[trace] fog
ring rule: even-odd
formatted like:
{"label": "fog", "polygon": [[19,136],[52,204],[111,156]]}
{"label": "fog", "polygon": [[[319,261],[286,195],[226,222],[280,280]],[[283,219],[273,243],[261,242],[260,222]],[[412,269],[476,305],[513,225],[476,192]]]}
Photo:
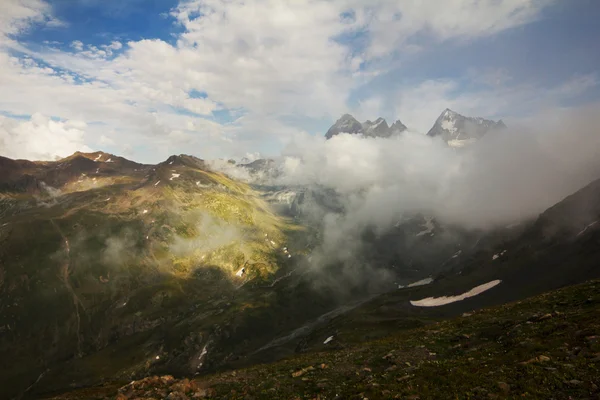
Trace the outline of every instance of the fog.
{"label": "fog", "polygon": [[356,135],[341,134],[330,139],[301,134],[292,140],[277,158],[278,171],[276,178],[266,180],[264,174],[246,178],[247,170],[229,164],[223,171],[235,177],[271,185],[295,187],[321,187],[333,189],[343,205],[344,212],[313,210],[320,217],[322,231],[321,246],[313,251],[313,264],[322,264],[333,259],[344,262],[352,279],[363,274],[352,273],[355,269],[363,270],[368,260],[357,260],[356,256],[364,244],[360,236],[367,228],[381,234],[389,230],[403,217],[419,213],[434,217],[436,221],[469,229],[485,230],[508,225],[532,218],[600,176],[600,118],[592,107],[574,112],[563,112],[489,134],[467,148],[453,149],[440,139],[433,139],[422,134],[406,132],[394,138],[363,138]]}
{"label": "fog", "polygon": [[332,188],[345,197],[350,221],[342,222],[347,225],[370,224],[385,228],[396,222],[397,218],[404,213],[426,212],[444,221],[472,228],[486,228],[510,223],[533,217],[591,181],[600,178],[600,118],[594,109],[586,109],[489,134],[473,145],[462,149],[452,149],[439,139],[432,139],[419,133],[406,133],[391,139],[367,138],[344,134],[327,141],[319,137],[306,136],[295,138],[282,153],[282,174],[275,183],[308,185],[317,184]]}

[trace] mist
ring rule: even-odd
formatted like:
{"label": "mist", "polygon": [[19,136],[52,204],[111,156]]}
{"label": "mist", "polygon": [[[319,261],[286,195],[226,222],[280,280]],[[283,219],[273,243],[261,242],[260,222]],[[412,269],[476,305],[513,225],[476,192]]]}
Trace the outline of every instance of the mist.
{"label": "mist", "polygon": [[[357,258],[365,244],[362,237],[366,229],[382,235],[403,219],[418,214],[431,216],[438,222],[472,230],[487,230],[510,225],[534,218],[545,210],[600,176],[600,136],[597,132],[600,118],[592,107],[542,117],[489,134],[470,146],[459,149],[452,148],[440,139],[409,131],[392,138],[364,138],[357,135],[340,134],[329,140],[309,135],[296,136],[277,159],[278,170],[275,178],[266,179],[264,174],[245,178],[251,182],[276,186],[324,188],[335,193],[344,211],[333,211],[316,204],[309,205],[306,213],[318,216],[321,234],[319,246],[313,250],[311,263],[318,269],[327,263],[340,262],[345,265],[343,277],[337,276],[333,280],[359,281],[367,271],[372,279],[378,266],[369,265],[370,260]],[[244,178],[248,171],[230,164],[223,171],[238,178]],[[382,272],[380,280],[389,280],[389,276]]]}
{"label": "mist", "polygon": [[597,132],[600,119],[592,108],[563,115],[555,121],[549,120],[512,128],[484,136],[478,143],[462,149],[452,149],[439,139],[432,139],[419,133],[406,133],[392,139],[366,138],[344,134],[327,141],[319,137],[303,136],[292,141],[283,152],[282,175],[274,182],[279,184],[322,185],[333,189],[346,199],[347,221],[336,221],[343,229],[358,225],[370,224],[386,229],[405,213],[425,212],[443,221],[471,228],[485,229],[533,217],[591,181],[600,178],[600,136]]}

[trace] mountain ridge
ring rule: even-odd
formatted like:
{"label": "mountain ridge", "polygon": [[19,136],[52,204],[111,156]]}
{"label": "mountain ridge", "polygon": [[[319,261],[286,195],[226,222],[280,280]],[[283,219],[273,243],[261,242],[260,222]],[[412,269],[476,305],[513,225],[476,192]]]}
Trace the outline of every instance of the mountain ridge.
{"label": "mountain ridge", "polygon": [[[502,120],[494,121],[479,117],[468,117],[460,114],[448,108],[446,108],[436,120],[426,135],[430,137],[441,137],[450,147],[459,148],[471,144],[480,139],[489,132],[501,130],[507,128]],[[384,118],[380,117],[374,121],[368,120],[362,123],[357,120],[350,114],[344,114],[329,128],[325,135],[326,140],[342,133],[359,135],[363,137],[371,137],[388,138],[400,134],[409,129],[399,120],[395,121],[390,127]]]}
{"label": "mountain ridge", "polygon": [[[0,368],[0,386],[15,397],[31,386],[24,399],[60,392],[74,384],[92,389],[98,384],[116,385],[158,374],[195,375],[248,367],[255,371],[269,371],[261,364],[293,356],[270,370],[291,380],[293,390],[305,391],[307,383],[297,377],[314,374],[293,360],[300,356],[301,362],[338,369],[345,349],[352,348],[365,355],[378,345],[371,341],[395,333],[406,339],[402,330],[444,326],[441,320],[599,277],[597,266],[600,255],[600,180],[594,181],[518,227],[482,232],[464,231],[442,223],[433,216],[419,215],[398,222],[388,233],[363,232],[363,250],[355,259],[386,267],[386,284],[371,291],[370,282],[350,288],[346,297],[334,290],[316,290],[315,280],[336,279],[342,264],[320,265],[316,276],[309,259],[319,239],[318,223],[324,215],[302,216],[313,203],[336,214],[345,212],[336,194],[322,188],[252,186],[210,169],[203,159],[187,155],[173,155],[156,165],[144,165],[101,152],[77,153],[56,162],[34,163],[0,158],[0,176],[9,181],[38,179],[38,193],[0,187],[0,284],[4,302],[0,304],[0,353],[13,362]],[[432,362],[446,350],[433,346],[418,359]],[[460,300],[460,296],[495,281],[498,286]],[[352,395],[366,391],[358,381],[343,390]],[[262,170],[272,161],[264,160],[241,168]],[[360,368],[376,369],[385,352]],[[277,201],[289,214],[278,213],[268,202]],[[144,392],[143,396],[165,398],[173,388],[163,394]],[[419,373],[412,365],[397,378]],[[218,375],[231,388],[230,372]],[[137,394],[124,387],[121,400]],[[216,393],[227,397],[231,390],[221,386]],[[51,190],[42,186],[43,178],[55,185]],[[149,388],[154,381],[148,378],[138,385]],[[435,306],[436,298],[455,301]],[[520,352],[519,347],[509,340],[510,350]],[[414,305],[426,299],[430,307]],[[324,357],[323,350],[340,350]],[[376,390],[402,390],[399,386]],[[458,362],[468,362],[467,352]],[[14,172],[5,175],[3,165]],[[585,376],[592,370],[581,367]],[[499,364],[506,359],[497,354]]]}
{"label": "mountain ridge", "polygon": [[428,131],[427,136],[432,137],[440,137],[451,147],[460,148],[471,144],[480,139],[485,135],[490,132],[498,131],[507,128],[502,120],[496,121],[486,119],[479,117],[466,117],[456,112],[446,108],[436,120],[431,129]]}
{"label": "mountain ridge", "polygon": [[384,118],[380,117],[373,121],[368,120],[363,123],[361,123],[349,114],[344,114],[331,126],[325,135],[326,139],[330,139],[335,136],[341,133],[355,134],[359,134],[365,137],[376,137],[387,138],[401,133],[408,128],[399,120],[395,121],[390,127]]}

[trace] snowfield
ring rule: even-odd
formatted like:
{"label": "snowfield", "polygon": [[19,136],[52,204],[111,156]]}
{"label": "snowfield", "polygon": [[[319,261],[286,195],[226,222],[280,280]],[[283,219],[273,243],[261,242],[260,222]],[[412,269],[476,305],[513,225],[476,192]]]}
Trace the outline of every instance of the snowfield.
{"label": "snowfield", "polygon": [[411,305],[419,307],[431,307],[440,306],[452,303],[463,300],[468,298],[473,297],[486,291],[496,286],[501,283],[501,280],[496,280],[480,285],[474,288],[469,291],[459,295],[455,296],[430,297],[420,300],[414,301],[410,301]]}

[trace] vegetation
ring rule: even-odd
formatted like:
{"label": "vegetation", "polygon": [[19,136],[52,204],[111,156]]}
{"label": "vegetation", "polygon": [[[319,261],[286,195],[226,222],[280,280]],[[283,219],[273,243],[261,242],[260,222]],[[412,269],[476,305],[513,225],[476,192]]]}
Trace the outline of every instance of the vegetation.
{"label": "vegetation", "polygon": [[[96,155],[79,154],[60,162],[40,164],[36,173],[42,180],[51,176],[59,185],[60,192],[40,184],[40,192],[10,192],[19,186],[7,184],[0,203],[0,294],[0,351],[9,362],[0,367],[0,385],[8,396],[18,395],[34,383],[34,390],[64,387],[73,382],[91,384],[122,377],[136,377],[163,370],[193,374],[199,367],[188,362],[208,341],[217,342],[222,339],[219,326],[228,326],[242,313],[255,314],[269,305],[269,299],[253,289],[272,280],[273,274],[289,263],[279,255],[289,232],[298,230],[291,223],[272,213],[256,191],[219,173],[204,170],[198,159],[175,157],[155,167],[136,164],[111,165],[91,162]],[[67,164],[73,160],[86,165],[86,174]],[[243,277],[235,275],[243,266],[247,270]]]}
{"label": "vegetation", "polygon": [[414,399],[463,398],[477,399],[500,398],[587,398],[598,396],[600,381],[600,322],[597,317],[600,311],[599,280],[539,295],[531,299],[470,313],[454,319],[400,332],[384,339],[347,347],[336,350],[301,355],[285,361],[217,374],[192,380],[175,380],[171,377],[152,377],[120,387],[118,383],[46,397],[58,400],[86,398],[95,399],[161,398],[268,399],[278,398],[293,399],[365,399],[409,398]]}

